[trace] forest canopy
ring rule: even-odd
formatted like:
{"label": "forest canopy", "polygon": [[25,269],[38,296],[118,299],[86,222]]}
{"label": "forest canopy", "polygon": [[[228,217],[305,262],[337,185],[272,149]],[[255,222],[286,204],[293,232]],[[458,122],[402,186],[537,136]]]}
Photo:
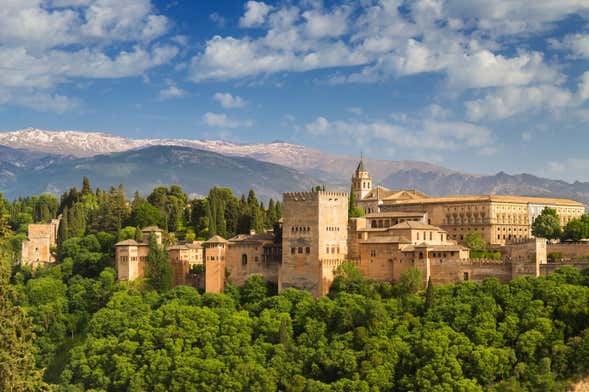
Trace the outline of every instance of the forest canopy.
{"label": "forest canopy", "polygon": [[[170,289],[144,280],[118,283],[113,264],[113,246],[116,241],[137,237],[144,226],[158,224],[165,230],[166,240],[204,238],[217,234],[227,236],[275,227],[281,215],[280,202],[261,203],[253,192],[236,198],[229,189],[213,188],[206,197],[191,199],[177,186],[156,188],[151,194],[127,199],[122,185],[105,191],[92,188],[86,178],[80,192],[74,188],[59,198],[47,195],[10,201],[0,198],[0,359],[14,359],[0,361],[0,390],[115,391],[517,391],[564,391],[571,382],[589,373],[589,271],[563,268],[548,277],[516,279],[505,285],[492,278],[481,283],[465,282],[444,286],[425,286],[417,270],[410,270],[395,284],[368,280],[351,264],[342,264],[328,296],[316,299],[307,292],[289,288],[279,293],[259,276],[251,276],[242,288],[229,285],[223,294],[206,294],[185,285]],[[20,244],[29,222],[47,222],[61,213],[65,222],[60,231],[56,265],[35,270],[18,265]]]}

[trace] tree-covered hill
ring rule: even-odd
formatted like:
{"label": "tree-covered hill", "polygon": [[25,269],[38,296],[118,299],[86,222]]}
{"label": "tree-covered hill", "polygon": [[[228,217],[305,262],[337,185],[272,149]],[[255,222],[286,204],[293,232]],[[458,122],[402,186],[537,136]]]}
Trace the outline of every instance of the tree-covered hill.
{"label": "tree-covered hill", "polygon": [[[217,233],[226,237],[251,230],[279,229],[280,202],[261,203],[253,190],[238,198],[226,188],[212,188],[206,198],[190,199],[180,186],[158,187],[127,202],[123,188],[93,189],[86,177],[79,191],[73,187],[59,199],[47,194],[11,201],[0,198],[0,391],[235,391],[564,391],[569,384],[589,374],[589,271],[565,268],[546,278],[519,278],[505,285],[491,278],[481,283],[464,282],[452,285],[422,288],[418,270],[410,270],[395,284],[367,281],[351,263],[340,266],[329,296],[314,300],[308,292],[291,289],[278,293],[258,276],[251,277],[243,287],[228,286],[223,294],[206,294],[185,286],[169,289],[171,284],[148,274],[145,279],[117,284],[113,250],[114,242],[137,237],[142,227],[156,224],[164,228],[166,245],[177,239],[206,239]],[[59,213],[63,215],[57,246],[54,250],[58,264],[36,270],[18,264],[20,248],[28,223],[48,221]],[[585,220],[578,221],[583,233]],[[170,263],[164,258],[157,263]]]}
{"label": "tree-covered hill", "polygon": [[432,289],[429,294],[404,289],[411,284],[377,284],[343,274],[329,297],[314,299],[306,292],[289,289],[276,296],[259,277],[250,278],[242,288],[230,287],[225,294],[202,294],[193,288],[179,287],[163,293],[141,289],[139,285],[114,284],[114,271],[106,270],[95,278],[81,278],[58,265],[33,278],[17,272],[13,286],[21,295],[17,304],[25,308],[34,321],[40,366],[46,367],[46,380],[58,384],[61,391],[510,391],[564,391],[568,384],[589,370],[589,273],[566,269],[548,278],[522,278],[505,285],[491,279],[479,284],[466,282]]}

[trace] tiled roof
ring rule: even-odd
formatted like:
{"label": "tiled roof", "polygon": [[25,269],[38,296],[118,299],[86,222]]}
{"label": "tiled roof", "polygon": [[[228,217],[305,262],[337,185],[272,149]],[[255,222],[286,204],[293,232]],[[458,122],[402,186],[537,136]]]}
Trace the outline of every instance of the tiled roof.
{"label": "tiled roof", "polygon": [[133,239],[126,239],[128,240],[121,241],[116,243],[115,246],[148,246],[148,244],[138,242]]}
{"label": "tiled roof", "polygon": [[157,226],[149,226],[141,230],[143,232],[162,232],[164,231]]}
{"label": "tiled roof", "polygon": [[227,243],[228,241],[222,237],[218,235],[216,235],[209,239],[210,240],[205,241],[205,243]]}
{"label": "tiled roof", "polygon": [[420,230],[424,229],[426,230],[430,230],[445,231],[440,228],[436,226],[430,225],[422,222],[416,221],[406,221],[399,223],[389,228],[390,230],[401,229],[416,229]]}
{"label": "tiled roof", "polygon": [[442,203],[467,202],[485,202],[485,201],[521,203],[544,204],[566,205],[575,206],[583,206],[582,203],[569,199],[549,198],[503,195],[473,195],[471,196],[454,196],[442,197],[426,198],[414,200],[396,200],[394,204],[419,204]]}

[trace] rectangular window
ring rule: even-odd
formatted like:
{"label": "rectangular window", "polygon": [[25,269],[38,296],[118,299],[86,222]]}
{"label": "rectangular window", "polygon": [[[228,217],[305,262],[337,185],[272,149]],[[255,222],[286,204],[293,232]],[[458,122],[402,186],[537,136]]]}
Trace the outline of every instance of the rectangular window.
{"label": "rectangular window", "polygon": [[469,279],[469,274],[468,272],[464,272],[463,275],[463,279],[464,281],[468,281]]}
{"label": "rectangular window", "polygon": [[303,253],[303,248],[302,247],[298,247],[298,253],[301,254]]}
{"label": "rectangular window", "polygon": [[310,254],[310,247],[306,247],[306,254]]}
{"label": "rectangular window", "polygon": [[291,254],[295,254],[295,248],[291,248]]}

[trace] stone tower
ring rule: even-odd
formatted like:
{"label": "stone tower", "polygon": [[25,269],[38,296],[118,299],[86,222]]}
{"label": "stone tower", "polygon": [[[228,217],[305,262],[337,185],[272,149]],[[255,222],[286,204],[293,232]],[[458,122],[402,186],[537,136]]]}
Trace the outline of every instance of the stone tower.
{"label": "stone tower", "polygon": [[347,257],[348,194],[341,192],[296,192],[283,194],[283,237],[282,242],[283,250],[282,265],[280,269],[278,286],[280,290],[292,287],[311,291],[314,296],[326,295],[333,280],[333,272]]}
{"label": "stone tower", "polygon": [[364,165],[363,159],[362,157],[352,178],[352,191],[354,195],[355,200],[361,200],[365,198],[372,190],[372,178],[369,174]]}
{"label": "stone tower", "polygon": [[217,235],[216,235],[203,243],[204,250],[203,255],[205,266],[205,291],[209,293],[219,293],[224,290],[225,282],[225,276],[226,256],[228,241]]}

